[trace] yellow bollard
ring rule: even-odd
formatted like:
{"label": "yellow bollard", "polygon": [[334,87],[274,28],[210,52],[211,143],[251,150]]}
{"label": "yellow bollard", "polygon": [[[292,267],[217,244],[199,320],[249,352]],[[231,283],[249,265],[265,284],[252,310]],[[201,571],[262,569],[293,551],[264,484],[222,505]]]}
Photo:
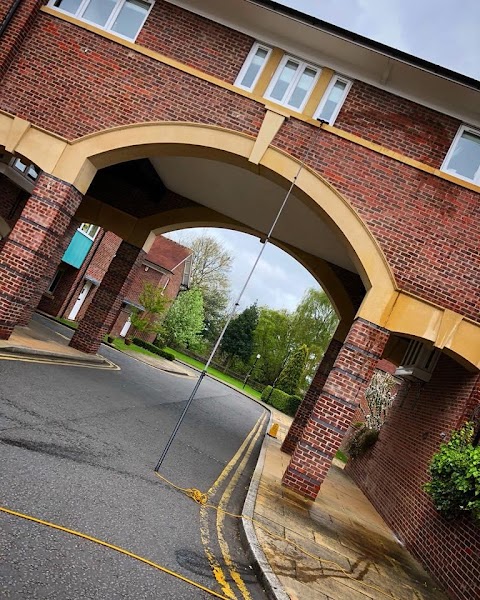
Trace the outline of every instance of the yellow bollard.
{"label": "yellow bollard", "polygon": [[278,423],[274,423],[270,429],[268,433],[269,436],[275,438],[277,438],[278,431],[279,429],[279,425]]}

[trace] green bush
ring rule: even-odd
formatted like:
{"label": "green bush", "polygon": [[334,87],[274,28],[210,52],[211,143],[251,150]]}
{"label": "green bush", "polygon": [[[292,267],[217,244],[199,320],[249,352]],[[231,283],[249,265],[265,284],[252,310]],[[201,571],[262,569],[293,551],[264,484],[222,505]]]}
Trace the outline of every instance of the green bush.
{"label": "green bush", "polygon": [[138,346],[148,350],[151,352],[156,354],[166,359],[171,361],[175,360],[175,355],[172,353],[167,351],[160,348],[155,345],[136,337],[133,339],[133,343]]}
{"label": "green bush", "polygon": [[261,396],[261,400],[266,403],[268,404],[269,402],[269,397],[272,390],[272,386],[268,385],[263,390]]}
{"label": "green bush", "polygon": [[365,454],[369,449],[373,447],[377,440],[379,435],[379,431],[375,429],[371,429],[363,425],[357,428],[348,443],[347,451],[350,457],[357,458]]}
{"label": "green bush", "polygon": [[287,402],[286,411],[284,412],[290,416],[294,417],[302,401],[301,397],[294,395],[290,395]]}
{"label": "green bush", "polygon": [[468,422],[460,430],[453,432],[450,441],[442,445],[439,450],[433,457],[429,467],[429,473],[432,479],[424,487],[425,491],[429,494],[437,510],[447,518],[454,518],[464,514],[469,514],[476,524],[480,526],[480,446],[473,446],[474,428],[473,424]]}
{"label": "green bush", "polygon": [[261,400],[282,412],[291,416],[294,416],[302,400],[299,396],[290,395],[276,388],[274,389],[270,386],[266,386],[263,391],[261,396]]}

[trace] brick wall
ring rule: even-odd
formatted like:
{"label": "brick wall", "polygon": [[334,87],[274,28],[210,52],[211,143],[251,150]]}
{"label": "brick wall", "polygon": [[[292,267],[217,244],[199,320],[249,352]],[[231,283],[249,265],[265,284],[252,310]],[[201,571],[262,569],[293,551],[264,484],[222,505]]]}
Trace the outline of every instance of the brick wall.
{"label": "brick wall", "polygon": [[461,123],[456,119],[374,87],[357,80],[352,87],[335,123],[335,126],[410,157],[436,167],[440,167]]}
{"label": "brick wall", "polygon": [[[160,53],[176,59],[183,63],[194,67],[230,83],[234,82],[255,40],[248,36],[219,24],[162,1],[157,0],[144,26],[137,39],[137,43]],[[194,43],[185,43],[185,40],[194,40]]]}
{"label": "brick wall", "polygon": [[444,354],[438,364],[431,382],[427,384],[404,384],[396,399],[379,439],[373,450],[363,457],[350,462],[347,469],[398,536],[435,576],[453,598],[460,600],[470,600],[479,596],[480,588],[480,531],[467,519],[450,522],[439,516],[422,487],[428,478],[427,469],[432,456],[438,449],[444,435],[460,425],[471,413],[474,405],[480,404],[480,376],[471,374]]}

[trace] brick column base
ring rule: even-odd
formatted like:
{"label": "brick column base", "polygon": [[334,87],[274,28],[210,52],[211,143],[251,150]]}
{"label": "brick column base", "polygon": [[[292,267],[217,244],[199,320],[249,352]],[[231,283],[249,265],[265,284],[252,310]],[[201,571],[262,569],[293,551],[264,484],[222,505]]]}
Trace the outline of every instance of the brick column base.
{"label": "brick column base", "polygon": [[121,290],[126,290],[130,282],[130,276],[136,265],[144,258],[145,254],[141,249],[126,242],[122,241],[96,293],[71,341],[69,346],[93,355],[97,352],[105,334],[109,332],[118,315],[123,298]]}
{"label": "brick column base", "polygon": [[313,380],[302,402],[299,407],[285,439],[282,445],[281,450],[289,455],[293,453],[313,410],[336,359],[342,347],[343,343],[335,339],[332,339],[323,356]]}
{"label": "brick column base", "polygon": [[388,331],[358,317],[354,322],[329,374],[296,447],[282,481],[283,485],[308,498],[315,499],[337,451],[359,405],[360,398],[365,391],[373,374],[376,363],[381,357],[389,336]]}
{"label": "brick column base", "polygon": [[47,290],[56,272],[65,252],[80,224],[77,220],[72,219],[62,240],[55,250],[46,272],[41,277],[32,296],[27,304],[17,325],[27,326],[32,318],[33,314],[37,308],[43,295]]}
{"label": "brick column base", "polygon": [[41,285],[41,280],[45,273],[57,268],[61,258],[58,254],[57,250],[65,235],[72,218],[81,202],[82,196],[74,187],[43,172],[38,178],[34,189],[15,225],[5,241],[0,253],[0,339],[8,339],[16,325],[20,322],[30,300],[35,292]]}

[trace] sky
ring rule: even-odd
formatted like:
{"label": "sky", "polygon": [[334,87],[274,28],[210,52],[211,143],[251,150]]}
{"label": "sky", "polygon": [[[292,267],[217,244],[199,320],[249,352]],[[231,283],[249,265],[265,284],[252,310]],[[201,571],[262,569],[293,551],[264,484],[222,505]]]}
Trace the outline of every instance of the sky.
{"label": "sky", "polygon": [[[297,261],[275,246],[268,244],[243,296],[239,308],[239,312],[256,302],[260,306],[267,306],[277,309],[285,309],[293,311],[307,289],[313,287],[318,289],[319,285],[316,281]],[[205,233],[216,238],[234,259],[230,276],[232,287],[232,296],[236,300],[261,249],[262,245],[258,239],[250,235],[235,231],[215,228],[196,228],[167,234],[173,239],[188,246],[189,236],[194,236]]]}
{"label": "sky", "polygon": [[398,49],[474,78],[480,80],[480,0],[290,0],[275,0],[280,3]]}
{"label": "sky", "polygon": [[[277,0],[278,2],[411,54],[480,80],[480,0],[368,0]],[[274,308],[294,310],[307,288],[319,286],[306,270],[287,254],[270,245],[264,253],[264,257],[250,283],[241,303],[240,311],[254,302]],[[233,293],[238,294],[261,247],[260,242],[251,236],[228,230],[208,229],[234,256],[234,264],[231,274]],[[181,233],[171,236],[180,241],[185,235]]]}

